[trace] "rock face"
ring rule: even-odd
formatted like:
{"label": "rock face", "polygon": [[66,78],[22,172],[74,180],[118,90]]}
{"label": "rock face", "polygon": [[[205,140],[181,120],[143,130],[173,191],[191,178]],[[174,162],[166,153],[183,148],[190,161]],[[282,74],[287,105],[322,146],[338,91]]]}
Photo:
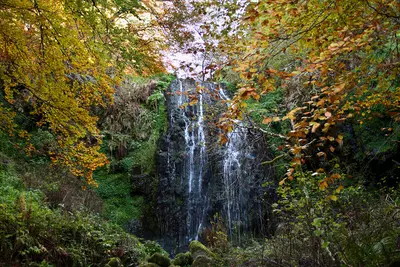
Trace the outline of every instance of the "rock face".
{"label": "rock face", "polygon": [[159,178],[158,191],[156,203],[156,219],[158,227],[157,239],[167,251],[173,254],[186,250],[190,241],[201,238],[203,230],[210,226],[210,222],[215,214],[220,214],[229,232],[230,238],[239,241],[248,233],[256,234],[262,232],[265,209],[262,205],[262,198],[264,190],[261,185],[267,179],[269,170],[259,163],[268,159],[268,154],[262,141],[255,141],[257,134],[253,134],[240,124],[229,137],[230,141],[224,146],[218,145],[218,131],[211,121],[216,121],[218,117],[218,108],[221,112],[226,108],[226,104],[217,103],[216,98],[228,99],[227,94],[221,87],[209,82],[201,83],[200,89],[194,80],[178,80],[174,81],[166,94],[168,119],[169,125],[166,135],[160,141],[157,161]]}

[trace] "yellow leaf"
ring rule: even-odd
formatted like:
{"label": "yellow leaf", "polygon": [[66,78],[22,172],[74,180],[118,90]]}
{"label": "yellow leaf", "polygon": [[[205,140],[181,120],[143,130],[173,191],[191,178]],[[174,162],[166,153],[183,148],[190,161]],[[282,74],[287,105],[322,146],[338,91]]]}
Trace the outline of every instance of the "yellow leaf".
{"label": "yellow leaf", "polygon": [[198,99],[194,99],[188,104],[191,106],[192,106],[198,103]]}
{"label": "yellow leaf", "polygon": [[292,150],[292,152],[293,154],[297,154],[301,152],[301,150],[302,150],[300,146],[295,146]]}
{"label": "yellow leaf", "polygon": [[336,193],[340,193],[341,191],[342,189],[343,191],[344,187],[345,186],[341,185],[335,190]]}
{"label": "yellow leaf", "polygon": [[296,108],[292,110],[286,115],[288,118],[293,120],[296,119],[295,114],[303,108]]}
{"label": "yellow leaf", "polygon": [[335,87],[335,88],[334,92],[337,93],[341,92],[344,88],[346,84],[347,83],[343,83],[338,85]]}
{"label": "yellow leaf", "polygon": [[338,199],[336,195],[331,195],[329,198],[333,201],[337,201],[337,199]]}
{"label": "yellow leaf", "polygon": [[272,120],[273,122],[277,122],[281,120],[280,119],[279,117],[273,117]]}
{"label": "yellow leaf", "polygon": [[286,182],[284,181],[288,178],[285,178],[279,182],[279,185],[281,186]]}

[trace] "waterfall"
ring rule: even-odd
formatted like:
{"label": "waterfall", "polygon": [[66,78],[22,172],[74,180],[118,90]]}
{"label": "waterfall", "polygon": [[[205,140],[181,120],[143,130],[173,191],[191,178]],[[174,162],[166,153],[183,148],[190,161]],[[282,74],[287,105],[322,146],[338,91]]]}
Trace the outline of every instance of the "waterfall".
{"label": "waterfall", "polygon": [[[195,106],[186,106],[189,101],[187,95],[190,91],[196,89],[186,83],[185,87],[182,80],[178,79],[178,87],[173,97],[177,99],[176,106],[184,123],[184,169],[182,175],[187,178],[187,190],[188,194],[187,201],[187,214],[186,218],[187,224],[186,226],[187,230],[186,239],[189,241],[197,239],[202,226],[202,220],[204,215],[205,199],[202,195],[202,186],[204,170],[204,166],[206,155],[206,142],[204,124],[204,104],[202,92],[199,92],[198,101]],[[171,159],[168,159],[168,163],[171,164]]]}
{"label": "waterfall", "polygon": [[[213,97],[218,95],[225,100],[230,100],[226,92],[214,83],[208,82],[196,82],[190,79],[176,79],[166,94],[168,120],[169,124],[167,132],[160,145],[160,150],[158,158],[159,178],[157,201],[157,223],[159,227],[159,242],[169,251],[181,251],[186,249],[191,240],[205,238],[203,230],[211,227],[211,222],[215,214],[220,214],[227,229],[230,239],[241,242],[243,236],[247,234],[249,229],[261,229],[262,225],[263,209],[260,205],[261,201],[253,196],[263,196],[262,182],[265,176],[259,164],[265,158],[265,150],[260,150],[263,156],[257,156],[253,142],[248,142],[249,137],[243,130],[243,126],[239,121],[235,130],[229,134],[229,142],[224,146],[218,145],[217,140],[218,131],[215,127],[209,128],[205,117],[212,116],[218,116],[218,110],[222,111],[224,107]],[[188,95],[196,95],[197,103],[193,105],[187,105],[193,99]],[[209,107],[216,108],[210,111]]]}
{"label": "waterfall", "polygon": [[[224,200],[224,210],[226,214],[226,219],[228,223],[229,237],[232,241],[234,229],[236,233],[239,244],[241,240],[241,227],[247,225],[247,211],[242,200],[246,190],[243,180],[248,178],[246,176],[246,171],[241,162],[245,159],[246,153],[246,142],[247,138],[246,134],[242,129],[242,123],[238,122],[237,126],[233,131],[228,134],[228,141],[223,156],[223,166]],[[228,101],[230,100],[222,88],[220,88],[219,93],[222,99]]]}
{"label": "waterfall", "polygon": [[200,149],[200,164],[199,169],[200,167],[199,179],[198,186],[199,194],[201,194],[203,173],[204,163],[203,159],[206,149],[205,137],[204,130],[204,124],[203,126],[204,120],[203,97],[202,93],[203,93],[201,90],[199,97],[199,111],[197,125],[198,123],[198,133]]}

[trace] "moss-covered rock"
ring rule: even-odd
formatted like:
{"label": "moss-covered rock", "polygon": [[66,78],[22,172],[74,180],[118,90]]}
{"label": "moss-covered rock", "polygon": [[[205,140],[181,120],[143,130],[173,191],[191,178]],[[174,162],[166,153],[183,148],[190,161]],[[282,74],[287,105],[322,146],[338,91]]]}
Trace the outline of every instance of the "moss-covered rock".
{"label": "moss-covered rock", "polygon": [[106,265],[106,267],[121,267],[123,266],[121,261],[118,257],[114,257],[113,259],[112,257]]}
{"label": "moss-covered rock", "polygon": [[148,260],[148,262],[157,264],[158,265],[161,267],[168,267],[171,263],[170,259],[166,256],[161,254],[162,253],[154,253]]}
{"label": "moss-covered rock", "polygon": [[214,266],[213,261],[213,259],[207,256],[203,255],[198,255],[200,256],[197,256],[191,266],[194,267],[209,267]]}
{"label": "moss-covered rock", "polygon": [[195,259],[200,255],[210,257],[210,258],[214,258],[216,257],[214,253],[212,252],[200,242],[196,240],[194,241],[192,241],[189,246],[190,252],[192,254],[192,258]]}
{"label": "moss-covered rock", "polygon": [[177,254],[172,262],[174,265],[181,266],[187,266],[191,265],[193,261],[192,254],[189,252],[185,252],[187,253],[181,253]]}

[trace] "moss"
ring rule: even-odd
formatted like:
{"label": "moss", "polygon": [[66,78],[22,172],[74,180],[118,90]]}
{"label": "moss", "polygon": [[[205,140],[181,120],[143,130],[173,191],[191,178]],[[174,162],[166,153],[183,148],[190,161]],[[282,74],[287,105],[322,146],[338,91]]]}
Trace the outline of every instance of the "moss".
{"label": "moss", "polygon": [[168,267],[171,263],[170,259],[166,256],[160,253],[156,253],[152,255],[148,260],[150,263],[154,263],[160,266],[161,267]]}
{"label": "moss", "polygon": [[106,267],[120,267],[122,266],[122,262],[121,261],[118,257],[114,257],[113,259],[112,257],[106,265]]}
{"label": "moss", "polygon": [[176,255],[173,261],[172,261],[174,265],[181,266],[189,266],[191,265],[193,261],[192,254],[189,252],[185,252],[187,253],[180,253]]}
{"label": "moss", "polygon": [[200,255],[196,257],[192,265],[190,266],[195,267],[208,267],[214,266],[213,261],[213,259],[204,255]]}
{"label": "moss", "polygon": [[199,256],[201,255],[210,257],[214,258],[217,256],[212,252],[200,242],[196,240],[194,241],[192,241],[189,246],[190,250],[190,254],[191,253],[193,258],[195,259]]}

